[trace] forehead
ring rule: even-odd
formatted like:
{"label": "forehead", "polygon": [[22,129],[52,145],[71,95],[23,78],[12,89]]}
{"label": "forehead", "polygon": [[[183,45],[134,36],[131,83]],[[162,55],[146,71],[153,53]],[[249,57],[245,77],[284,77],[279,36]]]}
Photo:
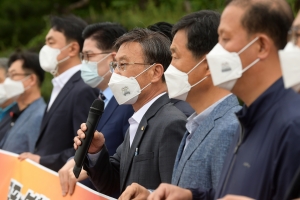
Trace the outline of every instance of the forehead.
{"label": "forehead", "polygon": [[226,33],[238,34],[237,35],[242,31],[245,31],[241,24],[241,21],[243,16],[245,12],[242,8],[232,5],[228,5],[224,10],[221,16],[220,24],[218,29],[219,35],[225,32]]}
{"label": "forehead", "polygon": [[8,70],[10,73],[13,72],[24,72],[23,67],[22,69],[23,61],[24,60],[17,60],[11,64]]}
{"label": "forehead", "polygon": [[66,38],[63,33],[56,30],[52,28],[51,28],[46,36],[46,40],[51,39],[53,39],[57,41],[64,41],[65,43],[66,39]]}
{"label": "forehead", "polygon": [[170,48],[172,51],[172,52],[176,51],[174,52],[179,52],[183,50],[187,50],[187,41],[188,43],[187,35],[185,30],[181,30],[177,31],[173,38],[172,43]]}
{"label": "forehead", "polygon": [[300,26],[300,9],[293,23],[293,26]]}
{"label": "forehead", "polygon": [[101,53],[101,48],[100,50],[97,46],[97,42],[95,40],[88,38],[84,40],[83,49],[82,51],[84,52],[88,52],[95,53],[100,51]]}
{"label": "forehead", "polygon": [[126,60],[132,62],[140,62],[142,61],[144,57],[143,50],[141,46],[138,42],[127,42],[123,44],[122,44],[119,49],[115,57],[116,60]]}

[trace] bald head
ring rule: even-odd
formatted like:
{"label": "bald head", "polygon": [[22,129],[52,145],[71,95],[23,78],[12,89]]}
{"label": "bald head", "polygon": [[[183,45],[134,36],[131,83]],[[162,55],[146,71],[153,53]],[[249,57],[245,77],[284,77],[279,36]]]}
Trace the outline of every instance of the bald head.
{"label": "bald head", "polygon": [[293,21],[293,14],[291,8],[288,3],[284,0],[230,0],[226,6],[235,6],[243,8],[245,12],[241,20],[241,24],[246,31],[249,35],[257,33],[263,33],[269,36],[273,41],[275,45],[278,49],[282,49],[285,47],[287,40],[287,34],[291,25]]}

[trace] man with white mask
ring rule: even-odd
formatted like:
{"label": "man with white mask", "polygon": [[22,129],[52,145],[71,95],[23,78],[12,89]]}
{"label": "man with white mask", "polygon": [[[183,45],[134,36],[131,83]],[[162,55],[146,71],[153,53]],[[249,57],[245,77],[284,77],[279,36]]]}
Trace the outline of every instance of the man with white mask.
{"label": "man with white mask", "polygon": [[300,139],[300,96],[291,89],[285,90],[283,82],[278,52],[285,47],[287,35],[293,19],[291,8],[285,0],[231,0],[223,11],[219,28],[219,43],[207,56],[209,66],[214,84],[231,91],[239,97],[245,104],[244,108],[236,114],[241,124],[240,133],[236,135],[226,157],[217,190],[204,190],[200,187],[188,190],[172,186],[161,185],[148,199],[156,199],[177,197],[177,199],[226,199],[270,199],[279,200],[283,199],[286,191],[297,169],[300,165],[300,160],[295,158],[299,157],[300,149],[299,143]]}
{"label": "man with white mask", "polygon": [[[89,150],[88,158],[84,166],[98,191],[105,194],[110,195],[116,192],[120,192],[124,191],[126,187],[134,182],[138,183],[147,188],[154,189],[162,182],[170,183],[177,150],[185,130],[186,116],[173,105],[166,93],[167,88],[163,74],[170,63],[171,59],[170,46],[170,41],[162,34],[145,29],[135,29],[121,36],[116,42],[117,53],[115,57],[115,61],[111,63],[111,68],[113,73],[109,83],[109,86],[119,104],[131,104],[135,112],[129,120],[130,125],[125,137],[124,141],[118,148],[116,154],[110,158],[104,143],[105,140],[104,135],[96,131]],[[74,137],[74,148],[81,144],[79,138],[84,138],[85,124],[82,124],[78,132],[78,137]]]}
{"label": "man with white mask", "polygon": [[[235,113],[241,109],[237,97],[228,91],[214,86],[211,79],[210,73],[205,56],[218,43],[218,28],[220,20],[220,14],[213,11],[203,10],[185,16],[173,26],[172,33],[174,37],[170,48],[172,53],[172,62],[164,74],[168,88],[168,93],[170,98],[179,99],[188,102],[196,112],[187,119],[186,129],[187,130],[182,140],[178,150],[172,177],[172,184],[185,188],[195,188],[200,187],[204,189],[216,188],[218,184],[224,161],[234,136],[237,132],[239,125]],[[149,195],[149,191],[145,188],[136,184],[131,184],[119,198],[123,200],[132,199],[143,199]]]}
{"label": "man with white mask", "polygon": [[1,149],[19,154],[25,151],[34,152],[35,144],[39,134],[39,129],[46,104],[41,96],[40,88],[44,79],[44,73],[39,64],[38,55],[34,53],[26,53],[19,52],[10,56],[8,63],[9,67],[7,77],[3,83],[3,87],[7,97],[16,100],[19,109],[11,111],[9,121],[6,122],[10,127],[3,138],[0,142]]}
{"label": "man with white mask", "polygon": [[58,171],[75,152],[72,146],[72,139],[76,133],[79,125],[86,120],[90,106],[94,100],[99,96],[99,89],[94,89],[85,84],[80,75],[81,61],[79,55],[83,45],[82,31],[86,27],[86,23],[81,19],[73,16],[65,17],[57,17],[53,16],[51,19],[51,28],[45,38],[46,44],[41,50],[39,56],[39,60],[42,68],[46,71],[51,73],[54,77],[52,80],[53,86],[51,97],[44,115],[40,129],[40,133],[33,153],[25,152],[20,155],[21,160],[28,158],[40,164],[53,170]]}
{"label": "man with white mask", "polygon": [[[85,83],[92,87],[99,87],[101,95],[99,97],[104,101],[105,105],[104,112],[97,126],[97,130],[103,134],[105,138],[105,144],[110,156],[114,155],[118,147],[123,141],[127,130],[129,126],[128,119],[133,115],[133,110],[131,105],[118,105],[118,104],[109,87],[108,88],[108,83],[112,74],[110,71],[109,63],[113,61],[113,59],[116,54],[116,50],[114,46],[115,41],[121,36],[126,33],[126,29],[122,26],[120,24],[108,22],[102,22],[89,25],[85,28],[82,35],[84,39],[83,49],[81,53],[82,64],[81,73],[81,77]],[[72,195],[77,181],[74,175],[73,170],[75,163],[74,159],[70,159],[59,171],[59,175],[63,196],[68,194]],[[90,182],[86,179],[88,177],[85,171],[81,171],[78,181],[85,179],[82,183],[88,186],[92,187]]]}

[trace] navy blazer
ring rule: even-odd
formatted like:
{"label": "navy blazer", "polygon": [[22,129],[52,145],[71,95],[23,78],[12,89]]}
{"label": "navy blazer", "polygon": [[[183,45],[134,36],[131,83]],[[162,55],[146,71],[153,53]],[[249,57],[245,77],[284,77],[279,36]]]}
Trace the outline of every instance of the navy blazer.
{"label": "navy blazer", "polygon": [[47,107],[42,121],[39,137],[36,144],[34,154],[41,155],[40,164],[57,172],[75,152],[73,145],[73,140],[76,135],[77,137],[77,131],[82,123],[86,121],[90,107],[93,102],[98,96],[100,90],[92,88],[85,84],[81,78],[80,71],[77,71],[70,79],[61,90],[48,112],[47,111]]}
{"label": "navy blazer", "polygon": [[114,96],[113,96],[107,105],[101,118],[98,125],[97,130],[103,134],[105,138],[105,144],[106,146],[110,156],[114,155],[115,154],[118,147],[123,141],[127,130],[129,126],[129,124],[128,119],[132,116],[134,112],[132,106],[133,105],[118,105],[118,104]]}

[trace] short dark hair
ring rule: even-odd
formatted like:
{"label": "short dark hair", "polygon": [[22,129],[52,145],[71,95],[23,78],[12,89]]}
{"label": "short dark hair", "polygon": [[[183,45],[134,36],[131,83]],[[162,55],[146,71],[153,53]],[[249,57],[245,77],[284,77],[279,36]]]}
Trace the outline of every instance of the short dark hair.
{"label": "short dark hair", "polygon": [[168,37],[171,42],[173,39],[173,35],[171,33],[173,25],[167,22],[157,22],[157,23],[150,25],[147,27],[148,29],[155,32],[159,32],[163,34],[167,37]]}
{"label": "short dark hair", "polygon": [[84,40],[83,40],[82,36],[82,32],[87,25],[87,23],[83,20],[81,18],[71,15],[65,17],[51,16],[51,28],[62,33],[63,33],[66,38],[67,41],[72,41],[72,40],[76,41],[79,45],[80,47],[80,52],[82,49]]}
{"label": "short dark hair", "polygon": [[[136,42],[140,44],[142,48],[144,56],[143,60],[147,63],[153,64],[154,63],[158,63],[162,65],[165,71],[168,67],[171,61],[170,42],[168,38],[157,32],[152,31],[148,29],[139,28],[135,28],[122,36],[118,38],[115,45],[117,49],[123,44],[130,42]],[[165,81],[164,76],[162,76],[162,80]]]}
{"label": "short dark hair", "polygon": [[209,52],[218,42],[218,27],[220,23],[220,15],[218,12],[207,10],[200,10],[202,11],[195,12],[187,15],[180,19],[173,27],[172,32],[173,36],[180,30],[185,30],[187,37],[187,48],[192,52],[194,57],[198,58]]}
{"label": "short dark hair", "polygon": [[294,8],[295,12],[299,12],[300,10],[300,0],[295,0]]}
{"label": "short dark hair", "polygon": [[107,51],[108,50],[113,50],[115,41],[121,36],[127,32],[127,30],[121,25],[117,23],[105,22],[101,22],[103,23],[97,23],[89,25],[83,30],[82,36],[84,40],[90,38],[96,41],[97,42],[97,46],[99,49]]}
{"label": "short dark hair", "polygon": [[15,52],[9,57],[8,62],[8,64],[9,68],[12,64],[13,63],[18,60],[22,60],[23,61],[23,65],[22,66],[23,70],[29,73],[34,73],[38,78],[38,85],[41,86],[44,80],[45,74],[44,70],[41,67],[39,61],[39,55],[35,53],[29,52]]}
{"label": "short dark hair", "polygon": [[245,29],[249,35],[256,33],[263,33],[269,36],[273,41],[275,45],[278,49],[283,49],[287,42],[287,35],[293,21],[293,13],[291,8],[287,2],[282,0],[265,0],[261,1],[245,0],[231,0],[227,5],[233,5],[238,6],[246,10],[244,15],[241,20],[241,24]]}

